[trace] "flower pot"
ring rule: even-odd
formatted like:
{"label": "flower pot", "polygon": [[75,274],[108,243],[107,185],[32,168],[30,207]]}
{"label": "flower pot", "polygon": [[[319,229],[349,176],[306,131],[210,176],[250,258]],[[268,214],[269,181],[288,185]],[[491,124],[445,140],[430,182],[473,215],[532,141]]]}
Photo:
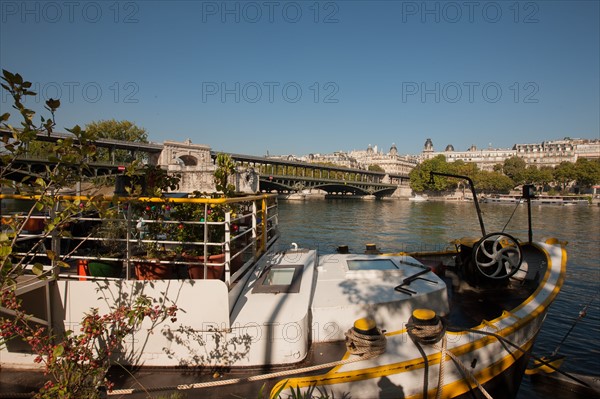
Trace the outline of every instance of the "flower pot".
{"label": "flower pot", "polygon": [[160,263],[160,259],[148,259],[150,260],[138,261],[134,262],[134,267],[136,278],[139,280],[155,280],[170,279],[172,276],[172,265],[163,263]]}
{"label": "flower pot", "polygon": [[44,229],[44,226],[45,220],[40,218],[36,218],[30,217],[25,221],[22,229],[31,233],[40,232]]}
{"label": "flower pot", "polygon": [[116,262],[107,262],[95,261],[88,263],[88,269],[91,276],[104,277],[120,277],[123,267],[122,263]]}
{"label": "flower pot", "polygon": [[[207,265],[207,279],[218,279],[223,280],[224,276],[225,266],[215,266]],[[192,279],[204,279],[204,264],[189,264],[188,269],[189,277]],[[207,263],[215,263],[220,264],[225,262],[225,254],[218,254],[214,255],[210,255],[208,259]],[[183,255],[184,259],[191,262],[196,262],[200,263],[204,262],[204,256],[195,256]]]}
{"label": "flower pot", "polygon": [[[77,267],[78,275],[81,276],[89,276],[88,263],[88,261],[84,259],[81,259],[77,261]],[[88,280],[84,277],[79,277],[79,281],[85,281]]]}

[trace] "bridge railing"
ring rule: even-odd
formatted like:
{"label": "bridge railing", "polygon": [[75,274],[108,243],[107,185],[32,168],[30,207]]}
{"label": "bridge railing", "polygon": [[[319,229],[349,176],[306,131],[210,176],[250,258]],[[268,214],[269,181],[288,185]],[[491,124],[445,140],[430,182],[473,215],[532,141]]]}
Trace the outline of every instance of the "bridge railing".
{"label": "bridge railing", "polygon": [[97,206],[104,209],[102,219],[96,211],[77,215],[59,230],[49,228],[54,218],[54,210],[46,209],[28,217],[26,210],[40,199],[34,196],[0,195],[2,206],[2,232],[11,233],[16,225],[8,220],[16,220],[19,234],[11,255],[13,263],[21,261],[27,273],[40,268],[45,274],[63,278],[88,279],[158,279],[213,278],[220,279],[230,286],[242,277],[250,267],[278,238],[278,211],[276,195],[260,195],[235,198],[132,198],[120,197],[96,198],[77,196],[60,196],[63,207],[87,201],[96,201]]}

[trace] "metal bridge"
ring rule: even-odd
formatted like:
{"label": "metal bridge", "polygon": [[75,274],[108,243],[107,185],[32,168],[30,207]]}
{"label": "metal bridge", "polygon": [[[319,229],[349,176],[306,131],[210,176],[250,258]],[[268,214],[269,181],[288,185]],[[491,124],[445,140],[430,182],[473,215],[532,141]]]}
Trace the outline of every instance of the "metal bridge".
{"label": "metal bridge", "polygon": [[[134,143],[126,141],[107,139],[99,139],[94,142],[96,147],[105,148],[109,154],[110,161],[97,161],[92,158],[87,162],[83,177],[97,177],[101,176],[122,174],[127,163],[117,162],[114,156],[116,150],[122,150],[127,151],[132,159],[135,159],[136,155],[140,153],[145,155],[151,163],[157,163],[158,157],[162,151],[164,145],[152,143]],[[48,156],[35,156],[27,155],[14,160],[8,165],[3,164],[0,166],[9,168],[8,173],[4,176],[13,180],[22,180],[23,176],[45,177],[48,172],[48,168],[56,164],[55,161],[50,160]],[[73,134],[53,132],[50,136],[45,133],[38,133],[36,141],[52,143],[69,138],[73,138]],[[4,138],[11,137],[12,133],[8,130],[4,129],[0,129],[0,135]]]}
{"label": "metal bridge", "polygon": [[[379,197],[390,195],[400,186],[407,186],[409,180],[408,176],[387,174],[379,172],[283,160],[239,154],[228,153],[239,167],[258,174],[260,191],[286,193],[300,192],[306,189],[318,189],[330,194],[337,194],[361,196],[372,195]],[[191,145],[187,143],[165,142],[164,144],[131,142],[108,139],[100,139],[95,142],[95,146],[107,149],[111,161],[95,162],[92,158],[88,164],[87,178],[105,175],[114,175],[122,173],[125,164],[116,162],[112,156],[116,150],[128,150],[133,160],[136,153],[145,153],[150,163],[167,166],[173,157],[193,168],[198,167],[198,173],[207,173],[207,167],[198,160],[215,159],[219,152],[211,151],[205,146]],[[52,162],[47,159],[28,157],[15,160],[10,166],[13,179],[19,179],[26,175],[43,177]],[[53,133],[52,135],[38,134],[37,141],[53,142],[73,135],[62,133]],[[1,137],[11,135],[9,130],[0,130]],[[245,175],[252,176],[252,172]],[[177,152],[173,152],[176,146]]]}
{"label": "metal bridge", "polygon": [[[300,162],[289,161],[230,153],[231,158],[240,166],[254,169],[260,175],[260,190],[268,192],[275,191],[283,193],[299,192],[306,189],[319,189],[331,194],[374,195],[378,197],[391,195],[400,185],[407,185],[409,180],[408,176],[386,174],[386,173]],[[212,151],[212,157],[216,157],[217,153]]]}

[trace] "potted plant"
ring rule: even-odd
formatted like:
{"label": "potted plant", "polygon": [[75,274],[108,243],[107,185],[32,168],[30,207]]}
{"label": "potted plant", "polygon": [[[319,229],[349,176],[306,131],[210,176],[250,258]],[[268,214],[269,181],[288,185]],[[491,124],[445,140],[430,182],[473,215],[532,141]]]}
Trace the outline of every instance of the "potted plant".
{"label": "potted plant", "polygon": [[136,231],[138,242],[133,254],[135,259],[134,264],[135,275],[138,280],[155,280],[172,278],[174,274],[174,268],[172,264],[166,263],[175,259],[176,255],[175,249],[165,244],[168,239],[173,228],[169,220],[168,213],[170,209],[170,205],[161,203],[144,203],[134,204],[135,212],[137,216]]}
{"label": "potted plant", "polygon": [[[166,262],[175,260],[175,249],[164,243],[172,237],[175,226],[170,220],[171,205],[165,199],[164,193],[169,190],[174,190],[178,188],[180,177],[170,175],[164,170],[157,166],[151,165],[145,165],[141,176],[137,175],[131,181],[131,186],[126,188],[129,193],[133,193],[137,198],[128,205],[132,207],[131,211],[137,220],[135,232],[138,239],[138,245],[133,255],[137,259],[133,262],[136,279],[143,280],[170,279],[175,273],[174,266]],[[154,201],[158,198],[162,201]]]}
{"label": "potted plant", "polygon": [[[125,220],[105,219],[102,223],[93,229],[92,237],[98,238],[91,252],[91,256],[99,259],[92,259],[87,262],[87,268],[89,275],[100,277],[121,277],[123,266],[123,260],[126,250],[126,245],[125,241],[127,232]],[[107,260],[109,259],[119,259],[117,260]]]}
{"label": "potted plant", "polygon": [[[179,242],[177,249],[180,258],[188,263],[187,271],[189,278],[196,279],[204,279],[204,263],[221,264],[225,263],[225,255],[221,246],[207,245],[205,254],[205,241],[210,243],[224,242],[224,226],[211,224],[211,222],[221,222],[225,221],[223,207],[212,205],[207,207],[202,203],[178,203],[171,208],[171,219],[178,221],[173,234],[174,240]],[[224,267],[217,265],[207,265],[207,279],[224,279]],[[196,191],[190,198],[206,198],[207,196]],[[205,240],[205,230],[208,233]]]}
{"label": "potted plant", "polygon": [[[225,243],[225,224],[213,224],[214,222],[225,223],[225,212],[235,212],[235,206],[228,204],[212,204],[207,207],[203,204],[187,203],[185,204],[178,204],[173,208],[172,217],[181,222],[178,226],[177,241],[181,241],[181,258],[188,262],[188,269],[189,277],[193,279],[204,279],[205,264],[209,263],[214,265],[206,265],[207,278],[223,279],[225,270],[225,254],[223,245],[205,245],[195,245],[190,243],[196,242]],[[235,186],[229,183],[229,179],[235,172],[235,163],[228,154],[218,154],[216,158],[216,168],[213,176],[217,192],[209,196],[195,192],[192,198],[210,197],[215,198],[232,197],[235,192]],[[236,226],[231,226],[232,233],[236,231]]]}

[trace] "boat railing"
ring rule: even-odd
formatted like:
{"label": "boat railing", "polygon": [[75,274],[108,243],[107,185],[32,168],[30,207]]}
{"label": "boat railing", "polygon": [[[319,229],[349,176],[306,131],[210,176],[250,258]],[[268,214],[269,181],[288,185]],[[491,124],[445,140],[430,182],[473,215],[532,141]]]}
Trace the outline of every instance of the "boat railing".
{"label": "boat railing", "polygon": [[[151,248],[162,256],[150,262],[170,269],[169,278],[192,278],[189,268],[198,267],[201,273],[193,278],[218,278],[230,286],[242,277],[255,262],[278,239],[278,206],[276,195],[265,194],[230,198],[133,198],[113,196],[100,199],[82,196],[60,196],[60,202],[65,206],[93,200],[112,216],[101,217],[98,213],[78,214],[61,230],[48,231],[47,227],[53,216],[52,210],[42,210],[30,216],[25,212],[17,213],[3,210],[4,217],[14,216],[22,227],[12,253],[15,259],[23,259],[23,265],[28,272],[41,265],[45,274],[53,274],[59,278],[71,278],[85,280],[124,278],[124,279],[145,278],[134,272],[139,262],[148,261],[149,253],[143,250]],[[90,275],[90,264],[98,262],[116,263],[125,269],[118,275]],[[37,197],[5,194],[0,199],[10,201],[37,201]],[[5,232],[10,226],[3,220],[2,228]],[[69,264],[69,270],[61,267]]]}

